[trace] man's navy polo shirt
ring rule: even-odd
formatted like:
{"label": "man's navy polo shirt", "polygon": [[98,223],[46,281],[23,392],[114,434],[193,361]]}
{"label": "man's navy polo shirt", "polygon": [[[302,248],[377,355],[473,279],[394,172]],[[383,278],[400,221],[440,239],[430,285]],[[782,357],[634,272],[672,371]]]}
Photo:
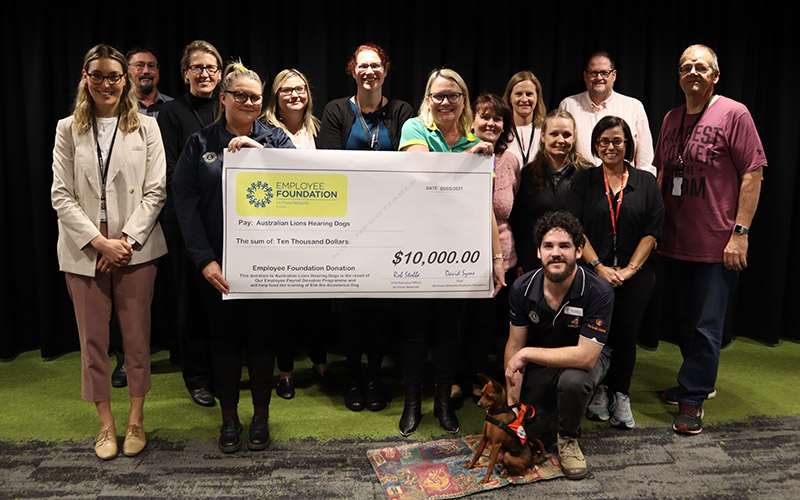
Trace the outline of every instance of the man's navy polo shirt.
{"label": "man's navy polo shirt", "polygon": [[543,290],[544,273],[541,268],[525,274],[515,281],[509,292],[510,321],[513,326],[528,327],[527,346],[551,348],[577,345],[579,335],[604,346],[602,352],[607,355],[611,355],[611,349],[607,344],[608,333],[610,329],[614,298],[614,291],[609,283],[585,268],[578,266],[573,282],[557,312],[551,309],[544,297]]}

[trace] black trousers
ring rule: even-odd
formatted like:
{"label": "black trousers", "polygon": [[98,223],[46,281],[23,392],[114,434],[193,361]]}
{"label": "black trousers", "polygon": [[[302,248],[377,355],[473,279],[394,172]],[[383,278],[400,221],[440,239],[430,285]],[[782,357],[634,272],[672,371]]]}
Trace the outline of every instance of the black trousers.
{"label": "black trousers", "polygon": [[274,332],[264,318],[274,317],[277,312],[270,300],[222,300],[220,293],[197,271],[195,275],[197,286],[201,293],[211,334],[212,360],[214,372],[214,391],[222,408],[238,407],[243,361],[246,361],[253,404],[255,406],[269,406],[275,361],[274,348]]}
{"label": "black trousers", "polygon": [[177,310],[182,372],[187,389],[212,388],[211,336],[204,308],[198,307],[203,301],[194,274],[199,272],[186,255],[184,242],[177,222],[164,218],[163,227],[169,250],[167,256],[170,260],[170,267],[175,289],[175,306]]}
{"label": "black trousers", "polygon": [[579,369],[545,367],[532,364],[528,365],[524,375],[520,397],[520,402],[534,406],[535,414],[534,418],[526,423],[525,428],[527,435],[540,438],[546,446],[555,441],[554,430],[563,436],[580,437],[582,419],[596,387],[607,371],[611,359],[602,353],[592,369],[588,371]]}
{"label": "black trousers", "polygon": [[334,306],[341,325],[342,339],[348,367],[348,381],[356,382],[362,379],[361,372],[361,365],[362,357],[366,353],[368,365],[368,379],[377,381],[380,377],[382,360],[388,350],[390,343],[400,331],[400,323],[398,319],[398,310],[403,299],[362,299],[334,300]]}
{"label": "black trousers", "polygon": [[613,392],[629,393],[631,380],[636,360],[636,347],[638,336],[648,304],[655,288],[655,270],[652,264],[647,263],[638,272],[621,286],[615,288],[615,295],[611,326],[608,339],[608,345],[613,349],[611,357],[611,365],[603,383]]}
{"label": "black trousers", "polygon": [[330,301],[326,299],[287,299],[274,301],[281,311],[280,317],[284,319],[280,326],[281,334],[276,337],[276,354],[278,369],[283,372],[292,372],[294,367],[294,357],[297,345],[302,345],[313,364],[324,364],[327,360],[327,349],[329,338],[333,332],[330,310]]}
{"label": "black trousers", "polygon": [[440,385],[452,385],[455,381],[459,354],[458,347],[458,323],[463,305],[463,299],[405,299],[400,303],[402,322],[401,358],[402,368],[402,384],[408,386],[420,385],[423,381],[424,369],[427,360],[429,344],[433,346],[434,372],[435,382]]}

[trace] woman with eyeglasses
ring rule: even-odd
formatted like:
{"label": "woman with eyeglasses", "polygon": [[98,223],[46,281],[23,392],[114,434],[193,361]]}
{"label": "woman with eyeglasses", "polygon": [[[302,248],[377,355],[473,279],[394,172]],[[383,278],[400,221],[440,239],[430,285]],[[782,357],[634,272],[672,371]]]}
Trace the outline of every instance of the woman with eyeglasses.
{"label": "woman with eyeglasses", "polygon": [[[384,95],[384,84],[392,65],[383,47],[370,43],[357,46],[346,66],[346,73],[354,80],[356,87],[354,95],[333,100],[325,106],[316,147],[320,149],[369,150],[398,151],[402,123],[414,116],[413,108],[407,102]],[[346,356],[348,371],[344,397],[345,406],[352,411],[370,410],[379,411],[386,407],[388,399],[381,382],[381,367],[392,333],[386,331],[376,332],[372,326],[378,323],[389,314],[396,312],[395,301],[390,299],[344,299],[333,301],[332,305],[340,322],[340,328]],[[367,360],[367,377],[362,376],[361,360],[365,353]]]}
{"label": "woman with eyeglasses", "polygon": [[569,112],[562,110],[553,110],[547,114],[542,124],[539,149],[532,161],[522,167],[520,177],[520,186],[509,219],[512,231],[515,236],[515,249],[518,260],[518,275],[535,269],[541,266],[532,236],[535,223],[541,216],[550,211],[565,209],[570,182],[578,171],[593,167],[578,151],[575,120]]}
{"label": "woman with eyeglasses", "polygon": [[195,267],[193,277],[200,294],[210,329],[215,393],[220,403],[223,421],[218,446],[223,453],[230,453],[240,449],[242,428],[238,414],[239,391],[242,369],[243,356],[247,363],[254,410],[247,441],[250,450],[264,450],[270,441],[268,418],[274,360],[274,336],[264,328],[264,316],[275,307],[268,301],[240,300],[221,300],[230,289],[221,269],[223,241],[222,164],[223,156],[234,154],[243,148],[295,148],[282,129],[259,122],[263,99],[263,85],[259,75],[238,62],[227,65],[219,85],[219,112],[213,124],[191,135],[177,163],[172,188],[176,211],[188,256]]}
{"label": "woman with eyeglasses", "polygon": [[325,106],[316,148],[323,149],[374,150],[394,151],[398,149],[400,134],[403,123],[414,116],[413,108],[407,102],[384,95],[384,83],[392,64],[385,50],[376,44],[362,44],[356,49],[346,67],[346,71],[356,82],[356,95],[333,100]]}
{"label": "woman with eyeglasses", "polygon": [[503,97],[504,102],[512,108],[514,117],[513,140],[509,145],[509,150],[513,152],[518,158],[520,165],[524,166],[534,158],[538,150],[540,142],[541,126],[546,114],[546,110],[543,99],[541,83],[531,71],[520,71],[512,76],[508,82]]}
{"label": "woman with eyeglasses", "polygon": [[[433,345],[435,376],[434,415],[438,417],[441,428],[453,434],[460,428],[451,396],[451,389],[456,380],[459,351],[457,325],[464,303],[463,299],[404,299],[401,306],[407,313],[408,321],[404,321],[401,350],[402,364],[402,383],[405,389],[404,409],[399,424],[401,435],[408,436],[415,432],[421,419],[421,386],[427,355],[428,338]],[[439,69],[430,73],[417,117],[409,120],[403,125],[399,149],[410,152],[465,152],[489,155],[494,154],[494,146],[491,142],[480,140],[469,130],[473,122],[468,90],[463,78],[452,69]],[[504,284],[502,254],[495,218],[492,210],[493,232],[492,236],[493,266],[497,288]]]}
{"label": "woman with eyeglasses", "polygon": [[127,375],[130,409],[123,447],[124,455],[135,456],[146,446],[146,437],[143,427],[143,410],[145,395],[150,389],[150,312],[158,258],[167,252],[166,242],[157,218],[165,199],[165,163],[162,142],[155,119],[139,114],[133,83],[129,75],[127,59],[112,46],[98,45],[86,52],[73,115],[58,122],[53,153],[52,207],[57,211],[59,234],[57,248],[60,269],[65,272],[66,282],[75,310],[81,349],[82,379],[82,399],[95,403],[101,429],[95,441],[95,454],[106,461],[118,455],[118,444],[114,418],[110,407],[109,324],[113,307],[117,312],[127,364]]}
{"label": "woman with eyeglasses", "polygon": [[[315,149],[315,138],[319,130],[319,121],[313,114],[313,104],[309,82],[305,75],[295,69],[284,69],[275,76],[271,89],[270,99],[263,116],[266,123],[279,127],[288,135],[297,149]],[[330,310],[330,301],[323,299],[305,299],[301,300],[286,300],[281,307],[285,310],[284,318],[294,318],[311,309],[318,311],[313,317],[313,321],[303,322],[304,331],[300,336],[312,361],[312,377],[320,382],[325,389],[335,386],[336,380],[333,372],[329,370],[326,357],[326,338],[331,334],[322,318],[324,313]],[[282,335],[277,338],[276,353],[279,375],[276,394],[285,399],[291,399],[296,395],[293,375],[295,346],[299,336],[291,335]],[[297,329],[297,324],[290,320],[283,326],[287,329]]]}
{"label": "woman with eyeglasses", "polygon": [[612,426],[629,430],[636,425],[630,406],[629,388],[636,358],[637,335],[648,303],[655,285],[655,269],[648,259],[662,232],[664,213],[663,199],[655,178],[647,172],[632,167],[636,146],[629,126],[621,117],[609,116],[601,119],[593,129],[591,140],[593,154],[602,161],[602,166],[577,173],[570,186],[567,208],[581,220],[586,236],[583,259],[593,271],[609,282],[615,289],[613,320],[609,344],[614,349],[611,364],[602,384],[597,387],[586,414],[592,420],[609,421]]}
{"label": "woman with eyeglasses", "polygon": [[189,88],[186,94],[163,105],[159,113],[158,121],[164,144],[167,166],[167,199],[162,216],[162,220],[170,251],[168,255],[170,272],[175,289],[175,306],[177,310],[177,330],[180,345],[183,380],[192,400],[201,406],[215,406],[215,400],[212,391],[212,378],[210,336],[207,323],[202,311],[195,306],[201,301],[192,278],[193,266],[186,256],[185,247],[174,208],[171,185],[176,163],[189,136],[214,121],[217,115],[219,101],[217,87],[221,75],[222,59],[216,48],[205,40],[194,40],[183,49],[180,63],[182,75]]}
{"label": "woman with eyeglasses", "polygon": [[266,122],[284,130],[291,139],[297,149],[315,149],[315,140],[320,128],[319,121],[313,114],[313,103],[308,79],[299,71],[295,69],[284,69],[275,76],[272,85],[270,98],[263,117]]}

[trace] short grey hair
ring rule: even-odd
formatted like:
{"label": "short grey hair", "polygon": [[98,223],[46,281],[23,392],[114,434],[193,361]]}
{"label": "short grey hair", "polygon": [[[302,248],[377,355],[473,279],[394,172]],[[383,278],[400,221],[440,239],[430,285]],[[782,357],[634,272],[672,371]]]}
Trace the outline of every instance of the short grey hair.
{"label": "short grey hair", "polygon": [[704,50],[708,52],[711,56],[711,69],[715,72],[719,73],[719,65],[718,58],[714,50],[707,46],[702,44],[695,44],[686,48],[682,54],[679,61],[679,68],[687,54],[695,50]]}

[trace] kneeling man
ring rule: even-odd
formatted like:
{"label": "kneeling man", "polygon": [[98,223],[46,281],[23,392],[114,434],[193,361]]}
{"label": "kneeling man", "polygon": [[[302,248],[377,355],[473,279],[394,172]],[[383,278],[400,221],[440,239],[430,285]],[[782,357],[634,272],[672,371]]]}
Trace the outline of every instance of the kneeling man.
{"label": "kneeling man", "polygon": [[520,402],[535,406],[535,418],[526,425],[528,435],[542,437],[547,445],[547,430],[557,421],[557,441],[562,470],[569,479],[583,479],[589,471],[577,440],[581,431],[581,422],[596,386],[606,373],[610,360],[610,348],[606,347],[614,299],[613,289],[609,283],[576,263],[582,256],[584,237],[580,222],[571,214],[564,212],[548,212],[537,221],[533,235],[543,267],[522,276],[512,286],[509,296],[511,327],[505,351],[508,402],[511,407]]}

